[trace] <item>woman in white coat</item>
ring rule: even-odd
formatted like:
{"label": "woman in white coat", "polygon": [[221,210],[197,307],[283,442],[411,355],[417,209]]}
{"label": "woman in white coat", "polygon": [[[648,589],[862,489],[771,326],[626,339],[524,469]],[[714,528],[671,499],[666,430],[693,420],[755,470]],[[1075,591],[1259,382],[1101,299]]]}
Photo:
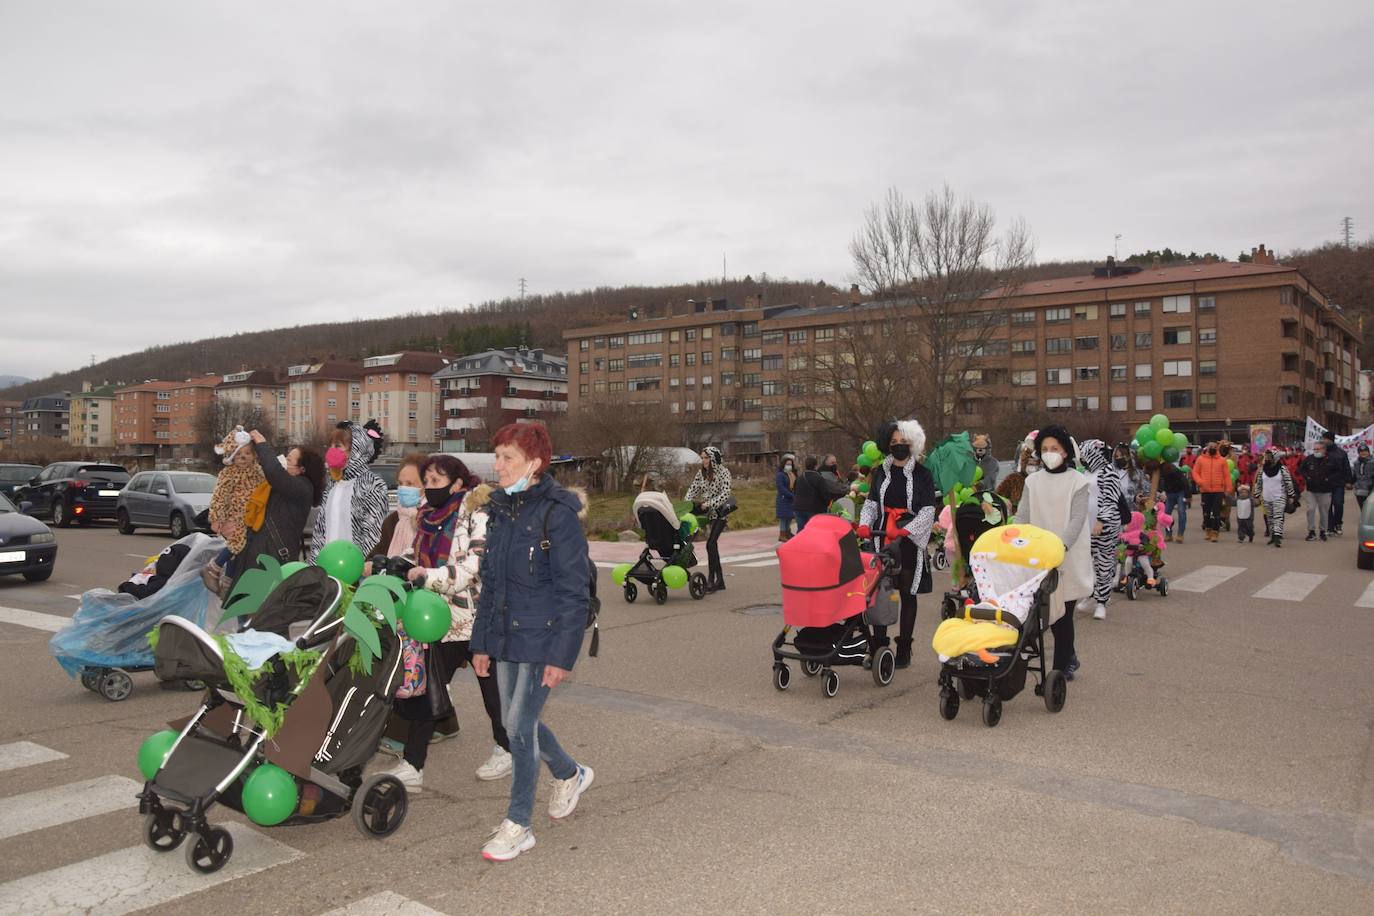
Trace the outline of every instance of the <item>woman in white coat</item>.
{"label": "woman in white coat", "polygon": [[1065,559],[1059,569],[1058,587],[1051,599],[1051,631],[1054,637],[1053,668],[1062,671],[1066,679],[1072,680],[1079,665],[1075,650],[1073,615],[1076,603],[1092,593],[1094,579],[1090,543],[1093,518],[1090,509],[1090,478],[1074,469],[1077,458],[1072,438],[1063,427],[1051,426],[1040,430],[1035,440],[1034,451],[1042,466],[1042,472],[1026,476],[1024,492],[1017,511],[1017,522],[1043,528],[1059,536],[1066,548]]}

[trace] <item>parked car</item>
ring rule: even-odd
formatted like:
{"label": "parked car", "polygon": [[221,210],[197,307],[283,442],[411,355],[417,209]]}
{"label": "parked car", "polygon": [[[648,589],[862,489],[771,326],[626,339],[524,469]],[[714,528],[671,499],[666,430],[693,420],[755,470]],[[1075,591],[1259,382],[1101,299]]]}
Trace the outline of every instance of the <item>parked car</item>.
{"label": "parked car", "polygon": [[1361,569],[1369,570],[1374,568],[1374,499],[1367,499],[1360,514],[1357,543],[1357,566]]}
{"label": "parked car", "polygon": [[41,466],[26,464],[0,464],[0,494],[9,497],[13,500],[18,489],[43,471]]}
{"label": "parked car", "polygon": [[208,509],[216,478],[208,473],[177,471],[145,471],[135,475],[117,496],[116,519],[120,534],[132,534],[139,527],[169,528],[174,539],[183,538],[194,529],[196,516]]}
{"label": "parked car", "polygon": [[122,465],[95,462],[58,462],[48,466],[15,493],[25,513],[48,518],[55,527],[67,527],[74,521],[84,524],[96,519],[115,519],[117,496],[131,476]]}
{"label": "parked car", "polygon": [[55,563],[57,548],[55,536],[41,521],[25,516],[5,495],[0,495],[0,575],[22,574],[27,581],[36,582],[47,580],[51,576]]}

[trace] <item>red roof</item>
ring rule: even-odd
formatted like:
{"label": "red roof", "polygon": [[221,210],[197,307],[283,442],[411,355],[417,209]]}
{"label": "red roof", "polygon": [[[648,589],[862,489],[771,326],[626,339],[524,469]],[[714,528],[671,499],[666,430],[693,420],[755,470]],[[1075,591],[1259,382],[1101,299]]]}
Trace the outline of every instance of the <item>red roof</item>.
{"label": "red roof", "polygon": [[[1295,267],[1280,265],[1266,265],[1243,262],[1217,262],[1213,263],[1144,269],[1137,273],[1107,277],[1084,276],[1025,282],[1014,289],[1015,296],[1030,296],[1094,290],[1124,289],[1141,286],[1297,272]],[[982,298],[996,298],[1005,294],[999,289],[985,294]]]}

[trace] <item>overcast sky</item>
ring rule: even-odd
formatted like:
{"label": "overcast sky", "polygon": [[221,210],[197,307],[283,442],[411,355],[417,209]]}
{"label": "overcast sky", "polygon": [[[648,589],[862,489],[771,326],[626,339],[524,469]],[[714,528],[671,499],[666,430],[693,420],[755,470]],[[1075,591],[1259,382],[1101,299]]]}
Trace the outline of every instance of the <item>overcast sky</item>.
{"label": "overcast sky", "polygon": [[447,307],[514,294],[521,276],[534,292],[693,280],[729,272],[848,281],[847,244],[866,206],[892,184],[915,197],[944,182],[1030,224],[1042,259],[1106,256],[1119,232],[1123,253],[1166,245],[1234,255],[1262,241],[1281,250],[1332,240],[1349,214],[1361,239],[1374,233],[1374,15],[1368,2],[886,2],[431,2],[0,2],[0,372],[38,376],[151,345],[295,323]]}

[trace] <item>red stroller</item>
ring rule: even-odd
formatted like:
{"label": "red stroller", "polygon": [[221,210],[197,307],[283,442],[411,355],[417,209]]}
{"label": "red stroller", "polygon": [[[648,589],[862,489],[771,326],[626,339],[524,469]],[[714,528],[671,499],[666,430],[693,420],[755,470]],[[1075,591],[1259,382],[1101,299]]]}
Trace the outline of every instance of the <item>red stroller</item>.
{"label": "red stroller", "polygon": [[825,696],[834,697],[839,690],[839,677],[832,667],[857,664],[870,669],[876,685],[885,686],[891,682],[895,668],[895,656],[888,646],[875,646],[872,627],[896,624],[900,611],[899,597],[895,589],[897,566],[887,554],[862,554],[851,524],[838,516],[820,515],[813,517],[802,532],[778,548],[785,626],[773,643],[773,685],[779,690],[787,690],[792,676],[786,659],[799,661],[805,676],[821,675]]}

